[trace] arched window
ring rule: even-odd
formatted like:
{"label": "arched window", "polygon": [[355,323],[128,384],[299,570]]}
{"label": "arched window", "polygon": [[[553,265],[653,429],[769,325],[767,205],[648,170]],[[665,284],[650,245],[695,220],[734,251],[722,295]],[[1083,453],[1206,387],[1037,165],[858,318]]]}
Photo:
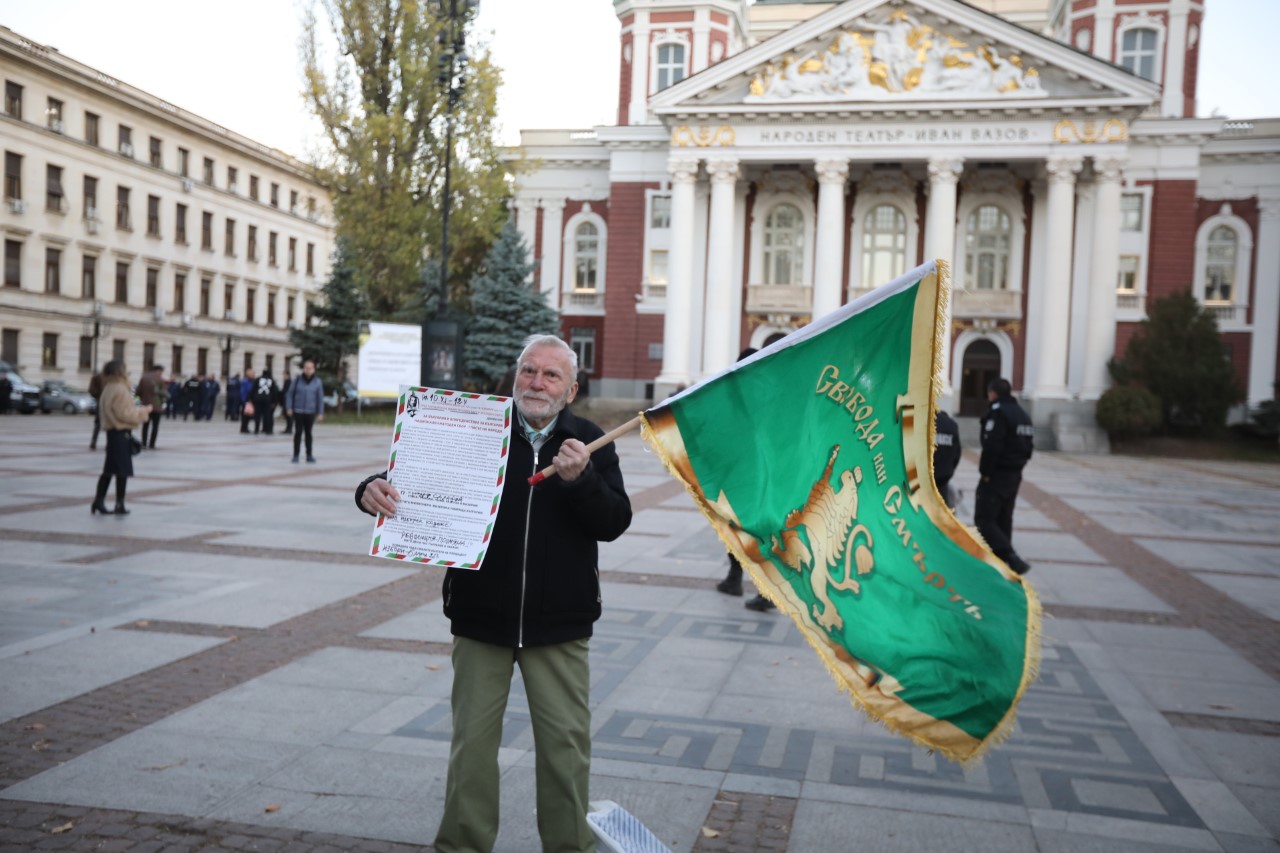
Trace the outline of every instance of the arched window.
{"label": "arched window", "polygon": [[599,266],[599,231],[595,224],[585,221],[575,228],[574,247],[574,289],[591,291],[596,289]]}
{"label": "arched window", "polygon": [[800,284],[803,279],[803,252],[805,233],[805,223],[800,210],[791,204],[783,203],[776,206],[769,212],[765,225],[763,245],[765,284],[775,285]]}
{"label": "arched window", "polygon": [[1206,304],[1230,304],[1234,302],[1236,291],[1236,275],[1238,244],[1238,237],[1235,230],[1224,224],[1213,229],[1209,234],[1205,267],[1205,281],[1204,300]]}
{"label": "arched window", "polygon": [[891,281],[904,273],[906,265],[907,226],[905,215],[895,205],[881,204],[869,211],[865,217],[862,238],[862,282],[864,286],[877,286]]}
{"label": "arched window", "polygon": [[966,224],[965,288],[971,290],[1007,290],[1009,277],[1009,260],[1012,228],[1009,215],[996,205],[982,205],[971,213]]}
{"label": "arched window", "polygon": [[1157,68],[1158,34],[1155,29],[1133,28],[1122,32],[1118,63],[1128,71],[1149,80],[1156,81]]}
{"label": "arched window", "polygon": [[683,80],[685,76],[685,45],[671,43],[659,45],[656,50],[656,90],[661,91]]}

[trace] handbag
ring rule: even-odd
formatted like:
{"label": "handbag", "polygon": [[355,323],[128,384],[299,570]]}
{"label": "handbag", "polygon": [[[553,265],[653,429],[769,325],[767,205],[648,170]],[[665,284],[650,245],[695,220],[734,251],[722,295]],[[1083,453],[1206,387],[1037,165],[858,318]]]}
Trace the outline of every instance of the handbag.
{"label": "handbag", "polygon": [[247,417],[251,417],[255,415],[255,408],[253,402],[251,401],[246,401],[243,407],[243,414]]}
{"label": "handbag", "polygon": [[131,454],[136,456],[143,450],[143,444],[139,439],[130,434],[129,439]]}

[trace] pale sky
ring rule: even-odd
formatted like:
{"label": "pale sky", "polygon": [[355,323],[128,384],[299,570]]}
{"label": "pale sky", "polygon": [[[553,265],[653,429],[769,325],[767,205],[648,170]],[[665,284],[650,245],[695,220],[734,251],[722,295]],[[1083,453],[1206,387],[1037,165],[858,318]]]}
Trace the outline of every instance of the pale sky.
{"label": "pale sky", "polygon": [[[259,142],[305,157],[311,125],[300,97],[302,85],[297,46],[303,0],[0,0],[0,24],[110,75]],[[505,80],[499,103],[500,139],[515,145],[520,128],[583,128],[615,122],[618,92],[618,23],[611,0],[481,0],[479,26],[483,37],[489,40]],[[1235,118],[1280,117],[1280,91],[1263,78],[1273,44],[1269,37],[1280,23],[1280,0],[1208,0],[1202,38],[1198,102],[1200,115],[1220,114]]]}

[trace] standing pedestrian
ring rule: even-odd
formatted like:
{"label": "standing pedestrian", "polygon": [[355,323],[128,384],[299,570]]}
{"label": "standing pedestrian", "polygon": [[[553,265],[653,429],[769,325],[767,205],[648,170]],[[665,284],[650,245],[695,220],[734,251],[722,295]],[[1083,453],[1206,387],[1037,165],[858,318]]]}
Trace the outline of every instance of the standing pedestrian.
{"label": "standing pedestrian", "polygon": [[1034,428],[1029,417],[1012,396],[1010,383],[1001,377],[990,382],[987,394],[990,404],[981,424],[980,480],[975,495],[975,525],[995,555],[1002,560],[1017,574],[1024,574],[1032,568],[1012,547],[1013,516],[1023,468],[1032,456]]}
{"label": "standing pedestrian", "polygon": [[210,373],[202,379],[200,392],[201,406],[197,420],[211,421],[216,407],[216,401],[221,389],[221,387],[214,374]]}
{"label": "standing pedestrian", "polygon": [[225,411],[224,421],[236,421],[239,417],[239,411],[241,403],[240,398],[240,378],[238,374],[227,380]]}
{"label": "standing pedestrian", "polygon": [[165,416],[170,419],[176,419],[179,409],[182,386],[179,375],[175,373],[171,375],[167,388],[167,398],[165,404]]}
{"label": "standing pedestrian", "polygon": [[274,426],[274,410],[278,402],[278,390],[269,370],[264,370],[261,376],[256,380],[253,391],[254,419],[255,424],[254,433],[258,434],[260,430],[267,435],[272,435]]}
{"label": "standing pedestrian", "polygon": [[12,382],[8,377],[7,371],[0,371],[0,415],[8,415],[10,408],[10,401],[13,388]]}
{"label": "standing pedestrian", "polygon": [[137,395],[143,405],[149,407],[151,411],[147,421],[142,424],[141,444],[155,450],[158,431],[163,412],[162,393],[160,389],[164,386],[163,367],[150,366],[138,382]]}
{"label": "standing pedestrian", "polygon": [[288,367],[286,362],[286,374],[283,383],[280,388],[280,395],[282,411],[285,418],[285,428],[283,432],[287,435],[293,433],[294,423],[294,417],[288,406],[289,393],[293,380],[292,376],[288,373]]}
{"label": "standing pedestrian", "polygon": [[182,391],[182,402],[181,406],[182,418],[185,422],[190,415],[194,415],[196,420],[200,420],[200,398],[202,377],[193,375],[184,383]]}
{"label": "standing pedestrian", "polygon": [[95,401],[95,407],[91,438],[90,449],[95,450],[101,426],[101,396],[104,385],[104,378],[103,373],[99,372],[92,377],[89,383],[88,392]]}
{"label": "standing pedestrian", "polygon": [[286,385],[284,396],[284,405],[286,417],[291,418],[296,428],[293,435],[293,451],[292,462],[297,464],[302,442],[305,437],[307,463],[314,463],[312,431],[315,422],[324,418],[323,384],[315,374],[315,362],[309,358],[303,362],[302,374]]}
{"label": "standing pedestrian", "polygon": [[[443,602],[453,635],[452,737],[442,819],[433,846],[440,851],[491,851],[498,831],[500,775],[498,759],[503,721],[515,666],[520,668],[534,734],[537,824],[543,851],[593,851],[593,835],[586,821],[591,748],[588,645],[602,606],[598,573],[598,542],[614,540],[628,528],[632,513],[613,443],[588,454],[585,446],[604,432],[566,407],[575,398],[577,358],[573,350],[554,336],[533,336],[519,357],[514,396],[517,415],[510,444],[509,472],[483,566],[478,571],[449,569],[445,575]],[[356,490],[356,504],[367,513],[394,515],[399,494],[382,473],[365,480]],[[531,488],[527,477],[549,462],[557,467],[557,477]]]}
{"label": "standing pedestrian", "polygon": [[935,419],[935,435],[933,461],[935,485],[948,507],[954,510],[957,504],[957,492],[949,485],[962,454],[958,423],[945,411],[938,408]]}
{"label": "standing pedestrian", "polygon": [[[125,505],[127,479],[133,475],[131,429],[145,421],[152,415],[150,406],[135,406],[124,362],[114,360],[107,363],[103,370],[103,383],[99,408],[102,425],[106,432],[106,449],[103,471],[99,479],[91,513],[126,515],[130,512]],[[114,510],[107,510],[104,500],[113,475],[116,480],[116,502]]]}
{"label": "standing pedestrian", "polygon": [[249,434],[248,424],[255,414],[252,401],[253,392],[255,384],[255,373],[253,369],[247,367],[240,385],[240,433]]}

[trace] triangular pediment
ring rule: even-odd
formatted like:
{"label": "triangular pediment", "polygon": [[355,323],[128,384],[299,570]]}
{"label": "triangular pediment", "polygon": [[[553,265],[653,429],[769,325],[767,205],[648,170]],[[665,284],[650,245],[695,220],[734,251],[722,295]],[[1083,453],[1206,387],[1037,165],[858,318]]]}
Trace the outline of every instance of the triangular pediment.
{"label": "triangular pediment", "polygon": [[847,0],[825,12],[677,84],[653,97],[650,106],[659,115],[724,113],[827,112],[834,110],[928,110],[1043,109],[1047,107],[1105,108],[1139,111],[1158,99],[1159,87],[1110,63],[956,0]]}

